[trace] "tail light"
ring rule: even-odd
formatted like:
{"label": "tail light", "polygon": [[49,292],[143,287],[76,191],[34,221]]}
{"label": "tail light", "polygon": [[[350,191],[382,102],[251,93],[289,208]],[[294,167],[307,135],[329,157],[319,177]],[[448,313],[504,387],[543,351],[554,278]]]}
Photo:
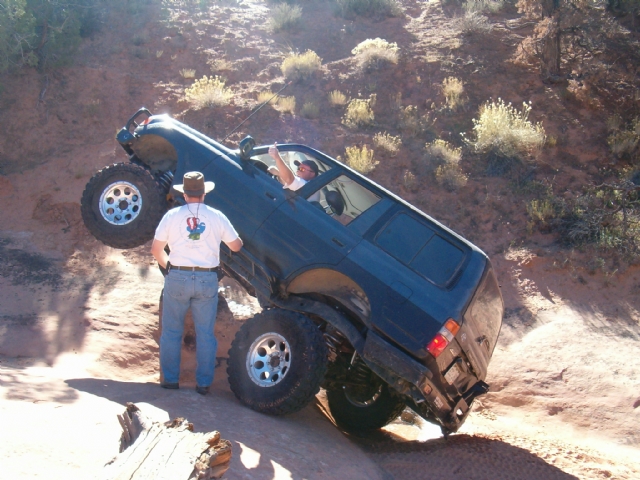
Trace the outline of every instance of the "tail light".
{"label": "tail light", "polygon": [[427,350],[436,358],[442,353],[447,346],[453,339],[461,327],[452,319],[448,319],[443,326],[427,346]]}

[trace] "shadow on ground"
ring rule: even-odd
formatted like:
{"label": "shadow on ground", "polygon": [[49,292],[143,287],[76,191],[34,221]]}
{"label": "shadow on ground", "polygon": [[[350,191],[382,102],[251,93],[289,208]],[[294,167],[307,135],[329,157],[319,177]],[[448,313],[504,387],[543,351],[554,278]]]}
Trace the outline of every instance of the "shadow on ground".
{"label": "shadow on ground", "polygon": [[320,402],[316,402],[315,408],[306,408],[299,412],[281,417],[267,416],[248,409],[238,402],[230,391],[224,375],[218,375],[210,395],[205,397],[198,395],[189,387],[174,391],[163,390],[155,383],[132,383],[86,378],[66,380],[67,386],[123,404],[145,402],[168,412],[170,418],[184,417],[194,424],[195,431],[220,431],[223,438],[230,440],[234,447],[234,458],[225,478],[249,478],[256,479],[295,478],[396,479],[400,480],[421,479],[558,479],[567,480],[575,478],[527,451],[504,442],[470,435],[452,435],[447,440],[435,439],[424,442],[408,441],[385,432],[378,433],[362,438],[345,435],[333,425]]}

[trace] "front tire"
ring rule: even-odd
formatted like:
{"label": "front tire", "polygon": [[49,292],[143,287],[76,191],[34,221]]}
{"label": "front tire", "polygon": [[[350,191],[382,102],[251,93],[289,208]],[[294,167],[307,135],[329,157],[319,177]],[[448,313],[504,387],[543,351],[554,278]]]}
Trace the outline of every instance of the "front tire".
{"label": "front tire", "polygon": [[131,163],[121,163],[109,166],[96,173],[87,184],[81,199],[81,211],[83,220],[90,233],[101,242],[111,247],[123,249],[137,247],[152,239],[157,226],[168,207],[165,190],[147,168]]}
{"label": "front tire", "polygon": [[404,402],[401,397],[394,392],[378,377],[362,364],[359,371],[368,371],[369,377],[366,382],[359,384],[351,383],[340,388],[326,391],[329,409],[337,425],[349,433],[359,434],[379,429],[390,423],[400,415],[405,406]]}
{"label": "front tire", "polygon": [[327,369],[328,355],[326,344],[320,330],[308,317],[295,312],[278,309],[269,309],[256,315],[242,326],[231,345],[227,371],[231,390],[241,402],[253,410],[273,415],[282,415],[299,411],[312,401],[319,390]]}

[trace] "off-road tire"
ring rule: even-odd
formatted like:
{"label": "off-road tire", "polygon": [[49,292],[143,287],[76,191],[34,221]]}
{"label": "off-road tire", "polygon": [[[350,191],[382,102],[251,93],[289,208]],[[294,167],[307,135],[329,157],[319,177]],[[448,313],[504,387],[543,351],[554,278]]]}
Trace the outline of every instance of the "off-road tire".
{"label": "off-road tire", "polygon": [[[268,309],[256,315],[245,323],[237,333],[230,347],[227,372],[231,390],[242,403],[254,410],[271,415],[282,415],[299,411],[312,401],[318,391],[326,373],[328,361],[328,351],[321,332],[309,318],[299,313],[278,309]],[[273,345],[273,356],[289,353],[286,371],[276,372],[273,376],[261,380],[256,376],[261,370],[255,366],[261,362],[260,358],[270,358],[268,352],[260,351],[261,342],[267,342],[277,338],[282,339],[282,346]]]}
{"label": "off-road tire", "polygon": [[[160,184],[149,170],[133,163],[120,163],[106,167],[95,174],[86,185],[81,201],[81,213],[85,225],[92,235],[104,244],[116,248],[125,249],[140,246],[152,239],[156,228],[160,220],[168,208],[165,188]],[[111,223],[105,218],[107,205],[104,197],[114,184],[131,185],[140,204],[135,211],[129,211],[124,213],[122,221],[118,224]],[[123,194],[120,200],[127,202]]]}
{"label": "off-road tire", "polygon": [[[349,433],[360,434],[379,429],[390,423],[400,415],[405,407],[404,402],[401,397],[393,392],[386,384],[379,382],[373,389],[370,405],[360,401],[354,401],[350,396],[347,389],[343,388],[326,391],[329,409],[337,425]],[[373,399],[375,393],[379,395]]]}

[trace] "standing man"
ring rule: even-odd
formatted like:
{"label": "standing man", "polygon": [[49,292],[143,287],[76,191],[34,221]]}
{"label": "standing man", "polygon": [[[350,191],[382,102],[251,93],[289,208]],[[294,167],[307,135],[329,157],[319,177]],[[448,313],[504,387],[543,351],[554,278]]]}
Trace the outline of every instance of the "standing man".
{"label": "standing man", "polygon": [[[173,187],[185,197],[186,205],[172,209],[164,215],[156,230],[151,252],[160,266],[168,270],[164,285],[162,319],[162,332],[160,340],[160,366],[163,377],[161,384],[163,388],[178,389],[180,368],[182,337],[186,312],[191,307],[196,333],[197,347],[196,392],[206,396],[213,381],[217,346],[214,330],[218,300],[218,277],[220,242],[224,242],[232,251],[238,252],[244,244],[227,218],[223,213],[204,204],[205,194],[214,189],[214,183],[206,180],[201,172],[186,172],[182,184]],[[168,243],[170,255],[163,250]]]}

